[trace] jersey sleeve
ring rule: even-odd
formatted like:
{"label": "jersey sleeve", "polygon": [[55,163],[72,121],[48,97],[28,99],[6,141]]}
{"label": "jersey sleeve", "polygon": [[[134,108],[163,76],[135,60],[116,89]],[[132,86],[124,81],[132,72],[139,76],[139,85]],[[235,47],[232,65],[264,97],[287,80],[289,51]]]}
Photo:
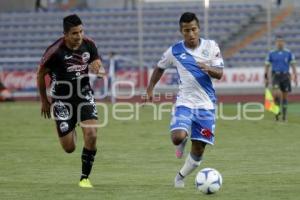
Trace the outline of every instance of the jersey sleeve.
{"label": "jersey sleeve", "polygon": [[213,67],[218,67],[222,68],[224,67],[224,63],[222,55],[220,49],[218,45],[214,40],[213,42],[213,51],[211,65]]}
{"label": "jersey sleeve", "polygon": [[166,69],[172,67],[173,65],[173,60],[172,49],[171,47],[167,49],[163,54],[160,60],[158,61],[157,66],[162,69]]}
{"label": "jersey sleeve", "polygon": [[265,63],[266,65],[270,65],[272,61],[272,58],[271,53],[272,52],[268,53],[267,58],[266,56]]}
{"label": "jersey sleeve", "polygon": [[295,64],[296,63],[296,59],[294,54],[292,53],[290,53],[289,65],[290,64]]}
{"label": "jersey sleeve", "polygon": [[55,58],[54,54],[56,53],[50,52],[47,50],[46,51],[42,57],[40,61],[40,67],[44,67],[50,69],[54,67],[55,63]]}
{"label": "jersey sleeve", "polygon": [[101,58],[98,53],[98,50],[94,42],[92,41],[90,41],[90,57],[89,64],[93,62],[93,61],[97,59],[101,59]]}
{"label": "jersey sleeve", "polygon": [[50,69],[54,67],[55,67],[56,63],[58,59],[57,56],[60,48],[64,40],[62,36],[61,38],[57,39],[54,43],[47,48],[42,57],[39,64],[40,64],[40,67],[45,67]]}

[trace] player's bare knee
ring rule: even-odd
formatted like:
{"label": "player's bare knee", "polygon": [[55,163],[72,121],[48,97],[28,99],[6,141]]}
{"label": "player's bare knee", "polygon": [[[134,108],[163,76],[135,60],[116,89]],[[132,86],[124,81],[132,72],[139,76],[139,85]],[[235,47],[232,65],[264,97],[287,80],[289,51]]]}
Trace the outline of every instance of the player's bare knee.
{"label": "player's bare knee", "polygon": [[71,153],[75,151],[76,147],[75,141],[76,139],[76,132],[73,130],[64,136],[59,138],[60,140],[61,145],[65,152],[67,153]]}
{"label": "player's bare knee", "polygon": [[66,153],[70,153],[74,152],[76,148],[75,145],[71,145],[67,146],[63,146],[63,148]]}
{"label": "player's bare knee", "polygon": [[96,130],[94,129],[90,129],[86,131],[85,132],[85,139],[87,144],[93,146],[96,144],[97,137]]}
{"label": "player's bare knee", "polygon": [[88,142],[89,144],[94,146],[96,143],[97,138],[96,134],[91,134],[88,138]]}
{"label": "player's bare knee", "polygon": [[173,132],[172,130],[171,138],[174,145],[178,145],[182,143],[182,141],[186,138],[187,134],[185,131],[181,130],[174,130]]}

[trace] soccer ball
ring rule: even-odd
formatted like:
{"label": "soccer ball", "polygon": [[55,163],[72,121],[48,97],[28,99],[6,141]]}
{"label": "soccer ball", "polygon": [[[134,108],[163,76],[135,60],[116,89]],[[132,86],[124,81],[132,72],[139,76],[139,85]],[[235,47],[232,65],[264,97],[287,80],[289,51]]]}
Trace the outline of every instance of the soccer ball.
{"label": "soccer ball", "polygon": [[197,173],[195,180],[195,184],[197,189],[206,194],[211,194],[215,193],[221,188],[222,182],[222,177],[220,173],[216,170],[212,168],[205,168],[203,169]]}

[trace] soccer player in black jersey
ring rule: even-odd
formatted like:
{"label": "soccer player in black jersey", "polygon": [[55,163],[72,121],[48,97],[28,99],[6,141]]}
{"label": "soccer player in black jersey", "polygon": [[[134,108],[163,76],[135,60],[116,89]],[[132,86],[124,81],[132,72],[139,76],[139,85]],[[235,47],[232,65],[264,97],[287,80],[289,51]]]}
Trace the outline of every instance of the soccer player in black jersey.
{"label": "soccer player in black jersey", "polygon": [[[82,21],[76,14],[67,16],[63,20],[64,36],[60,38],[47,48],[41,60],[37,75],[37,80],[41,101],[41,114],[46,118],[51,118],[51,110],[56,123],[56,126],[60,142],[66,153],[71,153],[75,150],[76,142],[76,135],[75,126],[79,121],[83,132],[84,144],[81,157],[82,163],[82,171],[79,186],[89,188],[93,187],[88,177],[91,171],[96,153],[96,141],[97,137],[96,132],[97,116],[97,112],[93,94],[89,81],[88,71],[96,74],[100,77],[104,76],[105,72],[101,60],[94,42],[90,39],[84,36]],[[48,100],[46,89],[45,77],[48,73],[51,78],[51,101]]]}

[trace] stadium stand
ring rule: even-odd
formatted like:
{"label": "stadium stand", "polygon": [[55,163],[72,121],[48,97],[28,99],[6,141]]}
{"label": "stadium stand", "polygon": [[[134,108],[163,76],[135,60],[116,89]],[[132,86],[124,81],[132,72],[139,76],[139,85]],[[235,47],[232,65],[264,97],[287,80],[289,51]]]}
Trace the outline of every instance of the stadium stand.
{"label": "stadium stand", "polygon": [[[246,46],[242,48],[236,53],[232,56],[227,57],[226,61],[228,67],[262,67],[264,63],[268,51],[267,36],[267,31],[259,30],[264,33],[260,37],[254,40]],[[300,31],[299,27],[300,27],[299,13],[296,8],[295,10],[286,7],[287,15],[286,14],[283,19],[280,19],[280,14],[284,14],[285,10],[280,10],[278,11],[274,10],[275,14],[278,14],[280,23],[276,23],[276,17],[272,24],[273,28],[272,45],[273,46],[276,35],[280,35],[284,37],[287,44],[287,48],[291,49],[298,59],[300,55],[299,41]],[[265,20],[259,29],[266,29],[265,26],[266,21]]]}
{"label": "stadium stand", "polygon": [[[35,68],[38,60],[45,48],[59,36],[62,35],[62,30],[61,19],[69,13],[59,11],[50,11],[46,12],[0,13],[0,53],[0,57],[5,62],[1,62],[2,68],[9,68],[13,65],[14,68]],[[87,34],[93,38],[98,46],[102,55],[107,55],[111,52],[115,52],[123,56],[129,57],[133,59],[138,59],[138,20],[136,10],[128,10],[120,8],[118,9],[80,10],[71,11],[78,13],[83,19]],[[201,24],[203,24],[204,9],[202,5],[197,3],[182,4],[174,3],[157,4],[151,3],[143,6],[144,52],[144,57],[145,63],[148,63],[147,67],[152,67],[160,57],[162,52],[175,41],[180,39],[178,27],[178,19],[182,12],[189,11],[195,12],[200,18]],[[237,3],[219,4],[215,3],[211,5],[209,16],[209,38],[216,40],[220,44],[226,43],[229,38],[241,31],[241,29],[249,24],[253,18],[263,12],[263,8],[258,3]],[[245,49],[236,55],[249,54],[251,50]],[[12,61],[6,62],[4,58],[15,58],[16,62]],[[230,62],[238,61],[239,56],[235,56]],[[252,45],[261,45],[259,41]],[[259,62],[261,62],[260,57],[257,57]],[[21,60],[25,62],[18,62]]]}

